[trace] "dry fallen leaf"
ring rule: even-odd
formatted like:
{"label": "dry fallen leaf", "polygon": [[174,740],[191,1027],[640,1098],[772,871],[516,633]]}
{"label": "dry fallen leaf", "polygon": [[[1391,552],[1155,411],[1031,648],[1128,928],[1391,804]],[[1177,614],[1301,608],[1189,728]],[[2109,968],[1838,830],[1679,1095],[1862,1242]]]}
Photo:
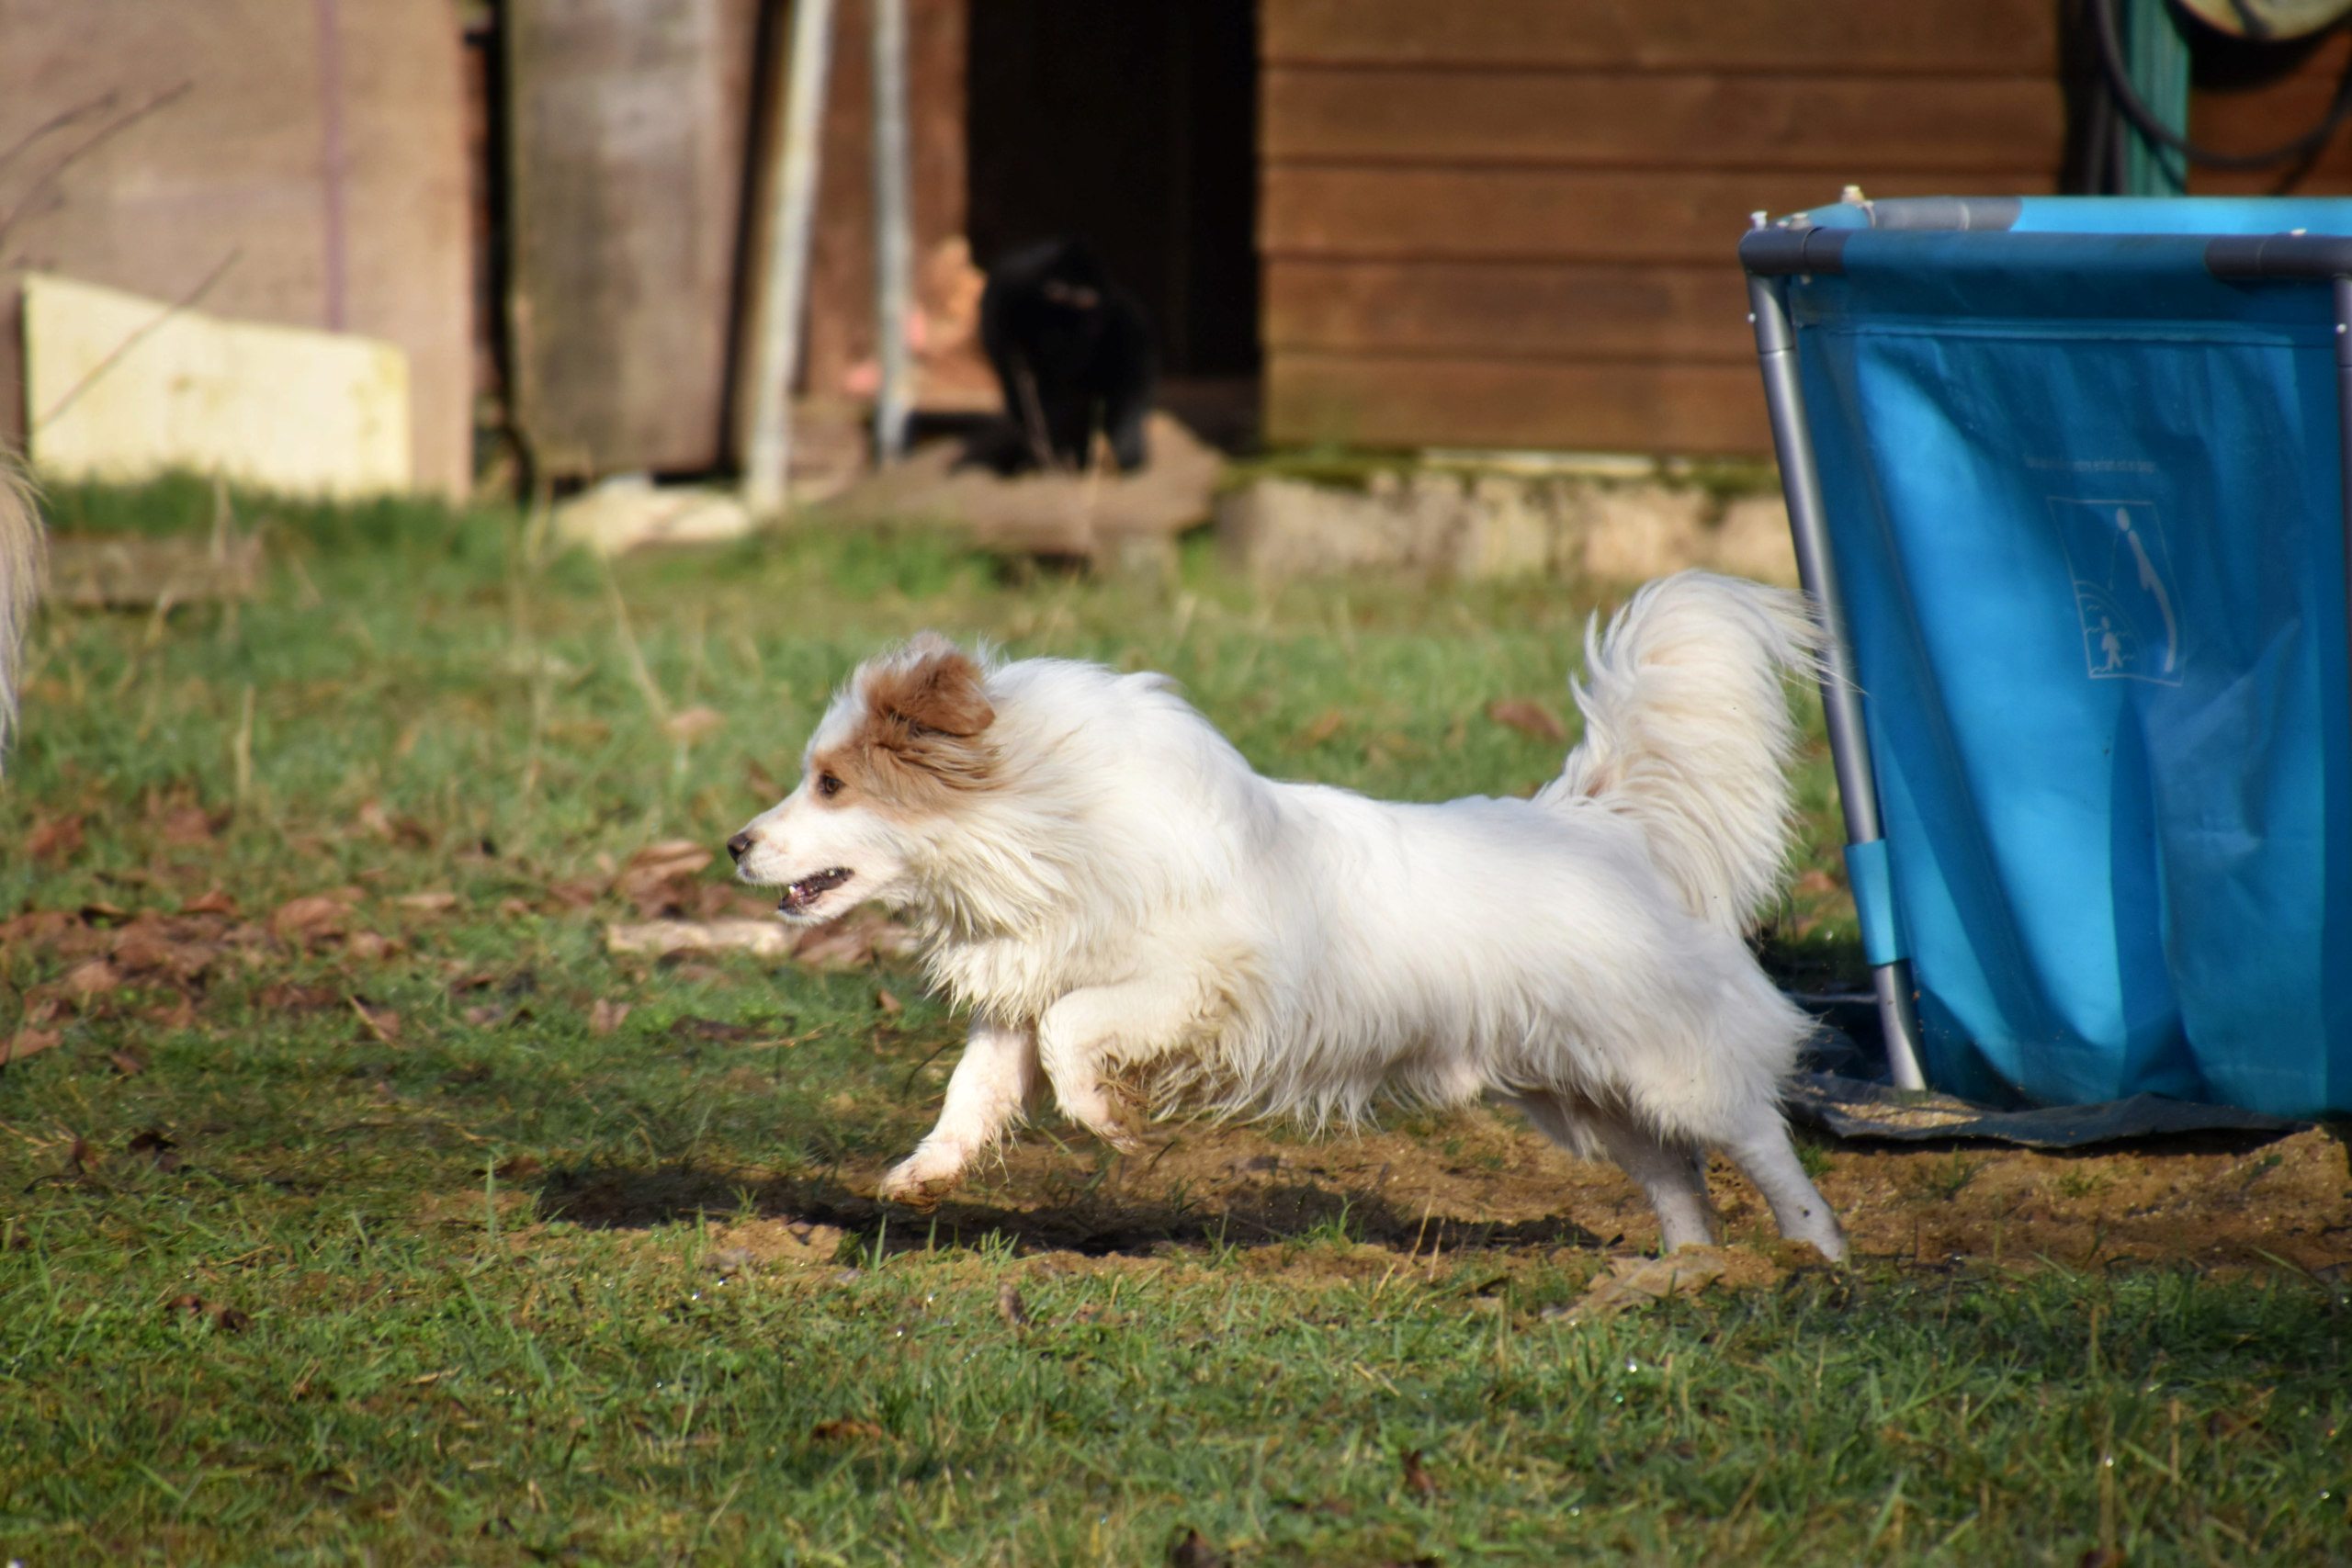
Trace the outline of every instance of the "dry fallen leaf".
{"label": "dry fallen leaf", "polygon": [[1298,744],[1309,747],[1318,745],[1331,739],[1345,723],[1345,714],[1341,709],[1334,708],[1326,711],[1302,728],[1297,736]]}
{"label": "dry fallen leaf", "polygon": [[175,1298],[165,1304],[165,1313],[191,1317],[210,1317],[218,1328],[227,1333],[243,1333],[252,1325],[250,1315],[234,1307],[209,1303],[199,1296],[188,1292]]}
{"label": "dry fallen leaf", "polygon": [[733,1023],[690,1015],[677,1018],[667,1032],[673,1040],[706,1040],[729,1043],[740,1043],[761,1037],[767,1032],[761,1025]]}
{"label": "dry fallen leaf", "polygon": [[385,1044],[398,1044],[400,1041],[401,1020],[398,1012],[389,1008],[369,1005],[355,996],[348,1000],[366,1033]]}
{"label": "dry fallen leaf", "polygon": [[1614,1315],[1631,1307],[1662,1300],[1678,1291],[1694,1292],[1724,1274],[1727,1264],[1721,1248],[1710,1247],[1687,1247],[1663,1258],[1616,1258],[1610,1259],[1607,1269],[1593,1280],[1581,1299],[1563,1312],[1555,1309],[1544,1314],[1573,1323]]}
{"label": "dry fallen leaf", "polygon": [[184,905],[181,911],[184,915],[215,914],[234,919],[237,909],[234,900],[221,889],[217,886]]}
{"label": "dry fallen leaf", "polygon": [[1542,704],[1523,699],[1498,699],[1488,704],[1485,711],[1489,719],[1537,739],[1555,744],[1565,741],[1566,733],[1561,719]]}
{"label": "dry fallen leaf", "polygon": [[998,1293],[997,1309],[1001,1318],[1011,1326],[1017,1330],[1025,1326],[1030,1321],[1022,1295],[1013,1282],[1009,1280],[1001,1283]]}
{"label": "dry fallen leaf", "polygon": [[589,1031],[593,1037],[606,1038],[616,1033],[633,1010],[633,1004],[626,1002],[616,1003],[607,999],[598,999],[592,1007],[589,1018]]}
{"label": "dry fallen leaf", "polygon": [[23,943],[36,951],[52,945],[67,933],[78,929],[79,923],[74,915],[62,910],[30,910],[0,921],[0,948]]}
{"label": "dry fallen leaf", "polygon": [[275,1012],[314,1012],[341,1008],[345,1002],[344,993],[331,986],[306,986],[287,982],[277,982],[265,987],[255,999],[263,1010]]}
{"label": "dry fallen leaf", "polygon": [[1794,888],[1797,892],[1818,895],[1836,893],[1839,885],[1826,870],[1815,868],[1806,872],[1795,880]]}
{"label": "dry fallen leaf", "polygon": [[1439,1488],[1424,1465],[1422,1450],[1407,1450],[1400,1456],[1404,1483],[1408,1490],[1419,1497],[1432,1497],[1438,1493]]}
{"label": "dry fallen leaf", "polygon": [[461,1015],[463,1021],[470,1026],[481,1028],[493,1027],[507,1019],[508,1010],[503,1005],[489,1004],[464,1009]]}
{"label": "dry fallen leaf", "polygon": [[494,1168],[494,1175],[501,1180],[523,1180],[542,1173],[544,1167],[538,1159],[527,1153],[511,1157]]}
{"label": "dry fallen leaf", "polygon": [[444,913],[457,907],[460,900],[454,892],[435,890],[400,896],[390,901],[397,906],[421,913],[433,914]]}
{"label": "dry fallen leaf", "polygon": [[157,1169],[167,1173],[178,1169],[183,1162],[177,1152],[175,1143],[158,1129],[150,1128],[133,1136],[127,1145],[127,1153],[148,1156]]}
{"label": "dry fallen leaf", "polygon": [[62,989],[67,995],[85,998],[111,992],[122,986],[125,976],[109,960],[96,959],[79,964],[66,974],[59,983]]}
{"label": "dry fallen leaf", "polygon": [[127,975],[164,973],[183,981],[193,981],[204,974],[225,951],[217,942],[207,939],[218,933],[216,925],[201,918],[164,917],[151,911],[141,912],[115,936],[112,945],[114,963]]}
{"label": "dry fallen leaf", "polygon": [[772,919],[761,923],[783,931],[789,941],[791,956],[803,964],[820,969],[863,968],[878,960],[906,959],[916,955],[921,944],[913,931],[877,909],[866,908],[827,925],[799,929],[779,927]]}
{"label": "dry fallen leaf", "polygon": [[1170,1548],[1169,1558],[1171,1568],[1227,1568],[1230,1559],[1208,1542],[1196,1529],[1188,1528],[1183,1534]]}
{"label": "dry fallen leaf", "polygon": [[398,949],[398,943],[375,931],[362,929],[352,931],[345,940],[345,950],[351,958],[359,962],[378,962]]}
{"label": "dry fallen leaf", "polygon": [[84,819],[78,813],[57,817],[38,818],[24,842],[27,854],[34,861],[66,861],[79,853],[85,846]]}
{"label": "dry fallen leaf", "polygon": [[334,896],[318,895],[298,897],[282,905],[269,916],[268,928],[272,935],[291,945],[312,945],[342,936],[347,928],[350,913],[348,902]]}
{"label": "dry fallen leaf", "polygon": [[563,909],[582,910],[593,908],[604,894],[604,886],[596,881],[582,879],[568,879],[550,884],[546,890],[550,901]]}
{"label": "dry fallen leaf", "polygon": [[880,1439],[884,1435],[883,1429],[876,1423],[855,1419],[835,1419],[818,1423],[811,1428],[810,1437],[818,1441],[843,1441],[862,1439]]}
{"label": "dry fallen leaf", "polygon": [[59,1032],[26,1027],[19,1029],[4,1043],[0,1043],[0,1064],[17,1061],[51,1048],[60,1043],[63,1036]]}
{"label": "dry fallen leaf", "polygon": [[675,840],[650,844],[631,856],[616,879],[615,890],[648,919],[681,908],[692,881],[716,858],[710,849],[695,840]]}
{"label": "dry fallen leaf", "polygon": [[119,1076],[127,1077],[135,1076],[146,1070],[147,1063],[135,1047],[128,1046],[110,1053],[107,1059]]}
{"label": "dry fallen leaf", "polygon": [[725,716],[707,705],[696,705],[677,713],[662,722],[661,726],[662,732],[669,738],[690,745],[724,727]]}
{"label": "dry fallen leaf", "polygon": [[232,818],[231,811],[209,812],[198,806],[184,806],[157,815],[161,838],[164,843],[176,846],[192,846],[209,842]]}
{"label": "dry fallen leaf", "polygon": [[876,994],[876,1006],[887,1015],[895,1016],[903,1012],[903,1003],[889,989],[878,989]]}

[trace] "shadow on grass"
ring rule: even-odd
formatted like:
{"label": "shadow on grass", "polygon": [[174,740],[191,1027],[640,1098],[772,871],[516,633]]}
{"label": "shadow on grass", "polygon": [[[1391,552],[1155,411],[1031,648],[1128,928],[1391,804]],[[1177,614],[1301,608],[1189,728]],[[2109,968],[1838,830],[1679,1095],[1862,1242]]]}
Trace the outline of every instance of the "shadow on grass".
{"label": "shadow on grass", "polygon": [[675,1164],[649,1168],[588,1168],[549,1172],[538,1190],[539,1216],[599,1229],[640,1228],[702,1216],[779,1219],[832,1225],[871,1247],[879,1236],[887,1252],[1009,1244],[1015,1252],[1072,1251],[1091,1256],[1147,1255],[1164,1250],[1340,1238],[1405,1253],[1524,1247],[1599,1247],[1606,1240],[1563,1216],[1510,1224],[1470,1222],[1401,1209],[1373,1190],[1339,1190],[1305,1183],[1245,1184],[1196,1202],[1091,1189],[1048,1190],[1043,1202],[1026,1208],[955,1200],[921,1212],[854,1192],[832,1177],[765,1179],[752,1182],[715,1169]]}

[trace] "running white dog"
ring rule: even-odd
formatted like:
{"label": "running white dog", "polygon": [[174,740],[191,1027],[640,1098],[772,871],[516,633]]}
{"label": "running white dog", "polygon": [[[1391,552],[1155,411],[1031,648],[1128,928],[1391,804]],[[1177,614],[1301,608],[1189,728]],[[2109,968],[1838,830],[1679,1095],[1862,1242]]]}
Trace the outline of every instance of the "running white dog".
{"label": "running white dog", "polygon": [[0,450],[0,772],[5,772],[6,751],[17,718],[17,674],[22,640],[40,589],[44,551],[41,520],[30,489],[12,457]]}
{"label": "running white dog", "polygon": [[1781,675],[1812,669],[1820,634],[1799,594],[1689,571],[1645,586],[1587,647],[1584,738],[1533,800],[1466,798],[1442,805],[1384,804],[1336,788],[1266,781],[1159,677],[1050,659],[990,664],[929,633],[857,670],[809,740],[799,787],[729,841],[741,879],[784,889],[779,911],[792,924],[821,923],[869,900],[909,911],[922,938],[929,974],[974,1015],[938,1125],[881,1184],[883,1197],[934,1202],[1049,1084],[1063,1111],[1122,1149],[1135,1146],[1137,1111],[1176,1103],[1349,1121],[1383,1095],[1438,1106],[1498,1095],[1574,1154],[1605,1151],[1648,1192],[1668,1249],[1713,1238],[1704,1151],[1722,1150],[1761,1189],[1783,1234],[1842,1258],[1844,1235],[1790,1145],[1777,1092],[1811,1021],[1775,990],[1742,939],[1780,885],[1791,823],[1785,769],[1794,740]]}

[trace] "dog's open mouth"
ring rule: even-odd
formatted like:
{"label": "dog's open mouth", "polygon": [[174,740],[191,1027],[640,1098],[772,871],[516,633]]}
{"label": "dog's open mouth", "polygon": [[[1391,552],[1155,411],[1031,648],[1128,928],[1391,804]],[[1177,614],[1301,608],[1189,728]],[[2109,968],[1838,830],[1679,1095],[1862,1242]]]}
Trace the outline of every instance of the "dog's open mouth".
{"label": "dog's open mouth", "polygon": [[846,868],[833,868],[798,880],[786,886],[778,906],[780,911],[787,915],[802,914],[823,895],[851,880],[854,874]]}

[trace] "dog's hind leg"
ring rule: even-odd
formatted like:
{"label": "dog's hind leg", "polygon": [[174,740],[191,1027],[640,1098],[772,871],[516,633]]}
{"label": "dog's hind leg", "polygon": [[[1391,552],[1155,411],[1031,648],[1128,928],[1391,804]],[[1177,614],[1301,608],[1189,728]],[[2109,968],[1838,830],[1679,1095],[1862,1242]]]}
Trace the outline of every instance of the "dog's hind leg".
{"label": "dog's hind leg", "polygon": [[1736,1142],[1724,1145],[1723,1150],[1747,1176],[1768,1201],[1781,1233],[1789,1239],[1811,1243],[1833,1262],[1845,1260],[1847,1242],[1838,1218],[1805,1173],[1789,1136],[1786,1124],[1777,1107],[1759,1107]]}
{"label": "dog's hind leg", "polygon": [[1516,1097],[1514,1101],[1535,1127],[1572,1154],[1586,1155],[1595,1143],[1646,1193],[1661,1225],[1661,1251],[1669,1253],[1684,1246],[1711,1244],[1715,1238],[1715,1217],[1706,1191],[1702,1151],[1668,1145],[1622,1113],[1607,1111],[1552,1091],[1537,1090]]}
{"label": "dog's hind leg", "polygon": [[928,1206],[954,1187],[971,1160],[989,1147],[1024,1110],[1035,1096],[1040,1078],[1036,1034],[1034,1027],[1006,1025],[983,1017],[973,1018],[965,1053],[950,1077],[942,1115],[931,1134],[922,1140],[911,1156],[884,1176],[878,1194],[885,1199]]}

